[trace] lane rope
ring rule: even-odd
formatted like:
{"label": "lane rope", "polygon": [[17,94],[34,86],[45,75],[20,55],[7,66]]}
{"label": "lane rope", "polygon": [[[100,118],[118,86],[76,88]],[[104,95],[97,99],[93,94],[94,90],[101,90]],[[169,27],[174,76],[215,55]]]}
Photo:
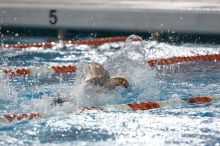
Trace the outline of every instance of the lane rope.
{"label": "lane rope", "polygon": [[184,62],[188,62],[203,61],[220,61],[220,54],[212,54],[210,55],[199,55],[195,56],[179,57],[174,57],[163,59],[156,59],[147,61],[147,64],[152,67],[155,67],[161,65],[168,65],[180,63]]}
{"label": "lane rope", "polygon": [[[215,103],[220,101],[220,98],[216,98],[208,96],[197,96],[199,97],[194,97],[187,99],[173,99],[162,101],[137,103],[125,104],[112,105],[102,106],[85,107],[78,110],[81,112],[90,110],[105,111],[117,110],[122,111],[134,111],[158,109],[167,107],[175,105],[183,105],[202,104],[208,104]],[[41,114],[37,112],[32,112],[32,113],[12,114],[8,114],[0,116],[0,123],[7,123],[25,120],[34,120],[42,118],[46,118],[49,116]]]}
{"label": "lane rope", "polygon": [[[2,72],[6,75],[12,77],[12,76],[27,75],[45,74],[58,73],[72,73],[76,72],[77,68],[75,65],[70,65],[66,66],[58,66],[46,67],[32,68],[26,69],[28,68],[13,69],[9,69],[5,68],[0,70],[0,72]],[[220,61],[220,54],[212,54],[210,55],[202,55],[183,57],[175,57],[163,59],[155,59],[147,61],[147,63],[150,67],[155,68],[153,67],[168,65],[180,63],[187,62],[206,61]]]}
{"label": "lane rope", "polygon": [[[123,36],[121,37],[113,37],[99,38],[91,40],[79,40],[67,41],[63,41],[63,45],[65,46],[72,45],[81,45],[98,46],[107,43],[124,42],[127,40],[127,37],[123,37]],[[51,49],[58,43],[52,42],[45,42],[41,43],[37,43],[21,44],[7,44],[0,46],[2,48],[6,48],[21,49],[25,49],[34,47],[38,48]]]}
{"label": "lane rope", "polygon": [[75,65],[69,65],[67,66],[56,66],[48,67],[34,68],[30,69],[32,68],[26,69],[28,68],[12,69],[2,69],[2,72],[6,75],[11,77],[15,76],[26,75],[40,75],[56,73],[72,73],[76,72],[77,69]]}

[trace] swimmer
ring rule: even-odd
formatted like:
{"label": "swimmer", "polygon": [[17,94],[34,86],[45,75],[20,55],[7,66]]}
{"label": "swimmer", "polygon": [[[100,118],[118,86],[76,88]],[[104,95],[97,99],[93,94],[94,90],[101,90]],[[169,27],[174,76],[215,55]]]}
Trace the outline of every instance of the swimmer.
{"label": "swimmer", "polygon": [[[84,81],[85,85],[84,89],[85,88],[91,87],[93,86],[104,89],[103,91],[110,90],[112,90],[119,86],[126,88],[130,87],[129,86],[129,83],[125,78],[121,77],[110,77],[110,76],[107,70],[100,64],[96,62],[93,62],[87,66],[87,75]],[[52,105],[61,104],[69,101],[66,99],[59,98],[54,100],[53,99]]]}
{"label": "swimmer", "polygon": [[107,70],[105,70],[103,66],[101,64],[94,62],[92,62],[92,63],[88,65],[88,75],[85,80],[86,84],[90,86],[92,86],[91,85],[108,89],[113,89],[117,86],[121,86],[125,88],[127,88],[129,85],[128,81],[125,78],[121,77],[113,77],[111,78]]}

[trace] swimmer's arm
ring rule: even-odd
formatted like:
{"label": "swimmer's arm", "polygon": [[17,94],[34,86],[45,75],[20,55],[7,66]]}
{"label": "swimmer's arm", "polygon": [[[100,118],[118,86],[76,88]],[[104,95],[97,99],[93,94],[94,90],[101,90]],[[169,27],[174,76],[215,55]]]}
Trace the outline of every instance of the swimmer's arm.
{"label": "swimmer's arm", "polygon": [[66,102],[70,102],[70,100],[63,98],[56,98],[58,99],[53,99],[51,103],[51,105],[57,105],[57,104],[61,105]]}

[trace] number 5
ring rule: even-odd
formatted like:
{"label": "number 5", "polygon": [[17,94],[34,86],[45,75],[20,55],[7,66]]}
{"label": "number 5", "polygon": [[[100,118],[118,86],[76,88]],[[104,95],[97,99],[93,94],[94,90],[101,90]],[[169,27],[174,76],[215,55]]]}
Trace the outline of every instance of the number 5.
{"label": "number 5", "polygon": [[49,23],[53,25],[55,25],[57,23],[58,19],[56,15],[57,11],[58,10],[50,10],[49,15]]}

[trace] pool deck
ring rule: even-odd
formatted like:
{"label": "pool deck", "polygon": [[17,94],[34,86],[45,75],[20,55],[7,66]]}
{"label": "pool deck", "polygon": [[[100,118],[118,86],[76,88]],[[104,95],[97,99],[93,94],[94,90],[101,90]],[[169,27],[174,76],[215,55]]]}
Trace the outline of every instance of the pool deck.
{"label": "pool deck", "polygon": [[0,26],[21,27],[40,27],[62,29],[84,29],[109,30],[132,31],[141,32],[148,31],[152,32],[157,31],[162,31],[169,32],[174,31],[188,33],[197,33],[220,34],[220,0],[88,0],[84,1],[80,0],[0,0]]}

